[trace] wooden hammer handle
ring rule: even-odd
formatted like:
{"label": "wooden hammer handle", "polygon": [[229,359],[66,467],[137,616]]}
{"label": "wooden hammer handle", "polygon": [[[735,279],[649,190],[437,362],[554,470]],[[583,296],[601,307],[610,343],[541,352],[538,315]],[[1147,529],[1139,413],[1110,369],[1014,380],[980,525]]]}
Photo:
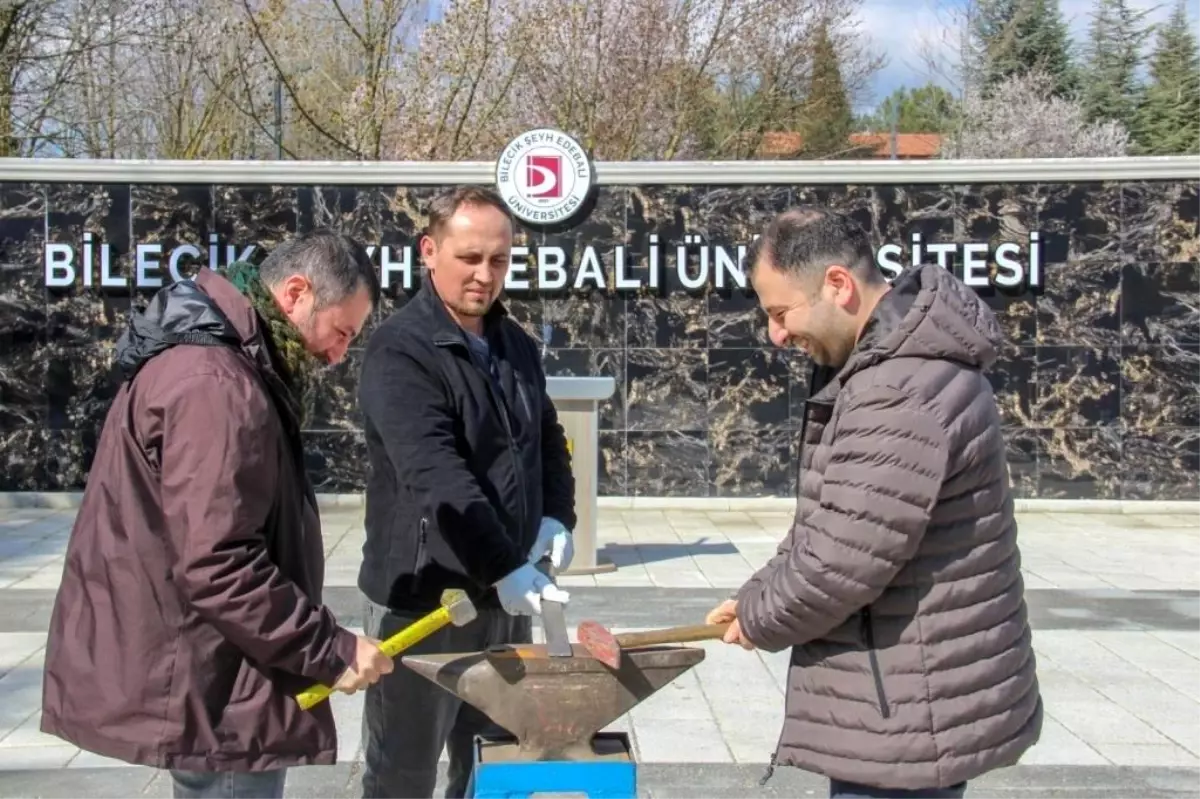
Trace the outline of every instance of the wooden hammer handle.
{"label": "wooden hammer handle", "polygon": [[624,633],[615,636],[617,643],[622,649],[719,639],[724,635],[729,626],[729,622],[717,624],[682,626],[658,630]]}

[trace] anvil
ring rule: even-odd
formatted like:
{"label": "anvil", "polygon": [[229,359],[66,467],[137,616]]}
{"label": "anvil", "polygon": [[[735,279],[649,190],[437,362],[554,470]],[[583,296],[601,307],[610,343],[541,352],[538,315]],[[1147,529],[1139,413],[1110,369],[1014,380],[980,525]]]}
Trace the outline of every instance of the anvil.
{"label": "anvil", "polygon": [[591,742],[596,733],[705,658],[704,649],[674,646],[652,647],[624,652],[620,668],[613,670],[590,656],[581,645],[573,644],[571,657],[549,657],[544,645],[506,645],[475,653],[407,655],[401,663],[471,704],[517,738],[521,760],[587,760],[595,757]]}

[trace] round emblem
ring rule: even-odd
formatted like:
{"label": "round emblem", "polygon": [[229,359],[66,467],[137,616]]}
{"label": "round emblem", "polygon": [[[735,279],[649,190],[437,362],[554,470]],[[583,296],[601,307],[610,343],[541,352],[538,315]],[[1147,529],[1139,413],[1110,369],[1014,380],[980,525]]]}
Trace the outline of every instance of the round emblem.
{"label": "round emblem", "polygon": [[568,220],[578,212],[586,199],[594,180],[593,165],[579,142],[558,130],[543,128],[525,132],[508,143],[497,160],[496,171],[497,190],[515,216],[524,222],[536,225],[551,225]]}

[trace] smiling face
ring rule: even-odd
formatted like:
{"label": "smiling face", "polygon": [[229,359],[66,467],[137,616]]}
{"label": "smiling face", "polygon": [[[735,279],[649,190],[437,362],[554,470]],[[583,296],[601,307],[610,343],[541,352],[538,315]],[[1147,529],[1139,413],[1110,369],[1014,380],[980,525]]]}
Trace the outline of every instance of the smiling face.
{"label": "smiling face", "polygon": [[841,367],[847,362],[875,306],[889,287],[875,263],[868,235],[853,219],[823,207],[804,205],[785,210],[772,220],[752,248],[750,280],[762,308],[767,313],[769,338],[776,346],[801,348],[818,366]]}
{"label": "smiling face", "polygon": [[459,324],[474,331],[502,291],[510,262],[510,253],[513,243],[513,226],[508,216],[491,205],[479,203],[463,203],[436,230],[420,239],[421,254],[438,295]]}
{"label": "smiling face", "polygon": [[768,253],[763,253],[751,273],[751,282],[760,304],[768,316],[768,335],[772,343],[779,347],[793,347],[803,350],[817,365],[839,367],[845,364],[856,343],[861,325],[854,311],[861,307],[861,290],[850,271],[840,265],[831,265],[809,287],[804,280],[774,266]]}
{"label": "smiling face", "polygon": [[354,339],[359,335],[372,309],[371,299],[367,289],[364,285],[341,301],[318,308],[312,284],[305,276],[297,274],[287,277],[275,290],[275,296],[285,314],[299,331],[308,352],[329,365],[340,364]]}

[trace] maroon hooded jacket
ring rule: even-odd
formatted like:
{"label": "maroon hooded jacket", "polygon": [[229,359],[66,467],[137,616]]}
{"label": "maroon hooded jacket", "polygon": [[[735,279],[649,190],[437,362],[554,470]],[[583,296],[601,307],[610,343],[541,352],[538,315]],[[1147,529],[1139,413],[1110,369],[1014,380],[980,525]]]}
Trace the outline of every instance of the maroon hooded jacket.
{"label": "maroon hooded jacket", "polygon": [[320,602],[325,565],[319,515],[304,468],[295,402],[272,363],[271,350],[250,304],[227,280],[205,268],[196,280],[179,282],[159,292],[144,313],[136,315],[118,346],[117,360],[127,376],[108,413],[70,540],[49,633],[44,674],[42,730],[96,753],[141,765],[185,770],[250,771],[336,762],[336,729],[328,702],[303,712],[291,696],[315,682],[333,683],[354,659],[355,639]]}

